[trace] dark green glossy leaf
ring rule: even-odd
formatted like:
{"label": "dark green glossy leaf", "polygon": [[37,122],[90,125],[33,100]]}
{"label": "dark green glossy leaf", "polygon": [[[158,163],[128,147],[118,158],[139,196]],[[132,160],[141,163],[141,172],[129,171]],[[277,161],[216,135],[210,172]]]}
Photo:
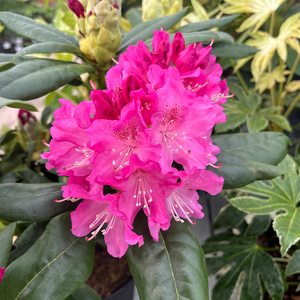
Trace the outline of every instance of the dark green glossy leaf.
{"label": "dark green glossy leaf", "polygon": [[290,141],[288,137],[282,133],[270,132],[262,132],[260,133],[254,133],[226,134],[217,136],[213,136],[213,143],[219,147],[222,152],[217,156],[218,160],[218,163],[222,163],[222,167],[218,169],[209,167],[216,175],[224,177],[224,188],[229,189],[241,187],[256,180],[267,179],[271,179],[286,172],[286,170],[275,166],[284,158],[287,153],[287,148]]}
{"label": "dark green glossy leaf", "polygon": [[6,106],[13,108],[26,109],[24,110],[31,111],[38,111],[38,110],[33,104],[24,102],[20,100],[13,100],[2,97],[0,97],[0,108]]}
{"label": "dark green glossy leaf", "polygon": [[269,215],[265,215],[261,216],[257,215],[253,217],[252,221],[245,232],[244,236],[247,237],[254,237],[259,235],[266,231],[269,227],[271,220]]}
{"label": "dark green glossy leaf", "polygon": [[85,284],[82,285],[82,286],[66,299],[67,300],[102,300],[102,299],[92,288]]}
{"label": "dark green glossy leaf", "polygon": [[14,244],[16,248],[10,255],[8,260],[8,264],[12,263],[15,260],[21,256],[28,251],[31,247],[43,233],[46,227],[47,223],[48,222],[40,222],[38,223],[34,223],[28,226],[22,233],[15,242]]}
{"label": "dark green glossy leaf", "polygon": [[186,7],[180,12],[176,14],[169,16],[159,18],[146,22],[140,24],[135,27],[123,37],[121,46],[118,50],[118,53],[125,51],[128,46],[136,44],[139,40],[145,40],[153,37],[153,30],[160,30],[161,26],[162,26],[164,30],[168,30],[180,21],[184,16],[192,11],[191,7]]}
{"label": "dark green glossy leaf", "polygon": [[23,299],[30,300],[64,300],[77,289],[86,281],[92,270],[94,259],[94,242],[88,242],[83,238],[79,238],[71,234],[71,221],[68,214],[63,214],[51,220],[44,233],[30,249],[22,256],[9,265],[6,270],[5,276],[0,286],[0,293],[3,300],[19,300]]}
{"label": "dark green glossy leaf", "polygon": [[71,53],[81,57],[84,56],[84,55],[79,48],[73,45],[61,43],[53,42],[46,42],[44,43],[34,44],[30,46],[24,48],[18,52],[16,54],[14,58],[14,59],[24,55],[32,54],[37,53]]}
{"label": "dark green glossy leaf", "polygon": [[16,143],[13,147],[11,151],[4,156],[3,155],[2,160],[0,163],[0,168],[1,172],[5,174],[10,172],[12,171],[19,166],[23,165],[26,159],[27,155],[27,153],[19,143]]}
{"label": "dark green glossy leaf", "polygon": [[0,218],[7,220],[38,221],[49,219],[66,211],[73,210],[78,205],[75,203],[71,203],[67,201],[61,203],[57,203],[52,200],[57,199],[61,199],[62,191],[61,192],[62,183],[56,183],[26,184],[18,183],[0,184]]}
{"label": "dark green glossy leaf", "polygon": [[240,211],[231,205],[230,204],[225,206],[220,210],[220,211],[213,223],[213,229],[232,228],[234,228],[244,220],[244,218],[247,214],[243,212]]}
{"label": "dark green glossy leaf", "polygon": [[15,172],[11,172],[1,176],[0,179],[0,184],[7,183],[13,183],[17,182],[17,181],[19,178]]}
{"label": "dark green glossy leaf", "polygon": [[235,14],[235,15],[228,16],[217,19],[211,19],[206,21],[191,23],[177,29],[176,32],[188,33],[198,31],[208,30],[217,27],[221,27],[226,25],[230,23],[234,20],[239,16],[239,14]]}
{"label": "dark green glossy leaf", "polygon": [[45,177],[40,175],[32,170],[33,169],[28,168],[18,169],[17,173],[20,174],[23,180],[22,182],[25,183],[50,183],[51,181]]}
{"label": "dark green glossy leaf", "polygon": [[7,132],[1,136],[0,141],[0,146],[7,144],[11,142],[16,138],[16,134],[14,134],[18,131],[14,130],[11,130]]}
{"label": "dark green glossy leaf", "polygon": [[280,240],[282,257],[286,253],[291,246],[300,240],[300,207],[297,206],[300,198],[300,182],[299,169],[294,161],[290,156],[287,156],[279,165],[280,167],[289,171],[289,172],[280,177],[274,179],[267,182],[263,181],[257,181],[239,189],[242,191],[252,195],[248,196],[238,197],[229,200],[232,205],[245,212],[258,215],[269,214],[279,210],[282,212],[277,214],[273,223],[274,231],[275,229]]}
{"label": "dark green glossy leaf", "polygon": [[173,222],[168,230],[159,234],[159,242],[155,242],[150,235],[145,216],[141,214],[138,216],[139,226],[136,227],[139,234],[143,234],[145,243],[142,247],[134,246],[129,246],[127,253],[127,257],[130,269],[139,293],[140,300],[172,300],[170,299],[208,300],[208,281],[205,262],[202,250],[197,240],[189,230],[187,223]]}
{"label": "dark green glossy leaf", "polygon": [[0,22],[8,29],[13,32],[18,36],[20,36],[40,42],[56,42],[65,43],[73,45],[78,46],[78,40],[74,37],[50,26],[49,25],[45,25],[35,21],[30,18],[20,15],[9,12],[0,12]]}
{"label": "dark green glossy leaf", "polygon": [[0,72],[7,70],[13,67],[14,65],[15,67],[15,64],[10,62],[1,62],[0,65]]}
{"label": "dark green glossy leaf", "polygon": [[[292,257],[287,266],[285,271],[285,275],[288,276],[295,274],[300,274],[300,250],[298,250],[294,252]],[[297,288],[297,291],[300,291],[300,283]]]}
{"label": "dark green glossy leaf", "polygon": [[[6,63],[12,62],[14,58],[14,54],[8,54],[0,53],[0,63],[1,63],[8,62]],[[24,57],[20,57],[18,58],[13,62],[16,64],[18,64],[25,61],[29,59],[32,59],[32,57],[22,56]]]}
{"label": "dark green glossy leaf", "polygon": [[42,113],[41,120],[42,123],[45,127],[48,123],[48,121],[51,115],[52,115],[51,111],[51,107],[50,106],[46,106]]}
{"label": "dark green glossy leaf", "polygon": [[95,70],[90,66],[73,63],[62,61],[47,59],[34,59],[23,62],[6,71],[0,73],[0,97],[9,97],[9,99],[13,99],[30,100],[44,95],[64,85],[73,80],[83,73],[93,72]]}
{"label": "dark green glossy leaf", "polygon": [[261,250],[256,243],[255,238],[247,239],[243,236],[237,236],[227,233],[211,237],[204,243],[203,248],[205,253],[208,270],[211,275],[226,267],[226,270],[219,279],[213,289],[212,300],[229,300],[234,290],[236,290],[237,300],[243,300],[247,299],[256,300],[263,298],[262,289],[262,281],[272,300],[282,300],[283,294],[284,293],[282,276],[280,271],[272,259],[272,256]]}
{"label": "dark green glossy leaf", "polygon": [[[296,51],[289,47],[287,47],[288,53],[288,55],[286,63],[290,70],[291,69],[292,69],[294,63],[298,54],[297,53]],[[295,70],[295,74],[299,76],[300,76],[300,63],[298,63],[296,68]]]}
{"label": "dark green glossy leaf", "polygon": [[218,56],[216,57],[228,58],[237,59],[244,58],[250,55],[257,53],[259,50],[254,47],[249,46],[244,44],[237,44],[239,43],[234,44],[223,41],[221,42],[215,42],[212,47],[212,54]]}
{"label": "dark green glossy leaf", "polygon": [[1,244],[0,251],[0,268],[6,267],[7,262],[12,246],[12,241],[13,237],[16,227],[16,223],[12,223],[5,227],[6,228],[0,230],[0,246]]}

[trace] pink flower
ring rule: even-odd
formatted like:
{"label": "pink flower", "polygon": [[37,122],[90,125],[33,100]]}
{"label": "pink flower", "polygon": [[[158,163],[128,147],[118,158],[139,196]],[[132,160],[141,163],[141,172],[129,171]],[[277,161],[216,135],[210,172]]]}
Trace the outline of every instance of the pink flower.
{"label": "pink flower", "polygon": [[0,268],[0,282],[3,280],[5,271],[5,268]]}
{"label": "pink flower", "polygon": [[68,100],[59,99],[62,107],[56,110],[54,114],[55,121],[53,122],[53,126],[50,131],[53,138],[50,143],[50,152],[45,153],[41,156],[49,161],[46,165],[48,169],[56,168],[58,173],[66,176],[74,173],[77,176],[84,176],[89,174],[92,168],[91,164],[89,162],[90,157],[94,154],[94,151],[88,148],[87,144],[90,140],[85,131],[92,123],[92,119],[90,115],[95,113],[93,102],[87,101],[81,102],[77,107]]}
{"label": "pink flower", "polygon": [[85,11],[83,5],[77,0],[68,0],[68,6],[70,9],[77,17],[78,18],[82,17],[85,18]]}
{"label": "pink flower", "polygon": [[[113,201],[117,197],[109,194],[106,197],[97,199],[100,201],[95,201],[87,199],[80,203],[76,210],[71,213],[72,227],[72,233],[76,236],[85,236],[92,231],[92,237],[86,238],[87,242],[93,238],[101,231],[104,236],[105,242],[107,245],[107,249],[110,254],[115,257],[122,257],[126,252],[129,244],[132,245],[137,243],[141,246],[143,244],[143,240],[142,236],[138,236],[117,216],[111,213],[109,208],[114,204]],[[106,223],[106,227],[104,230],[103,227]]]}

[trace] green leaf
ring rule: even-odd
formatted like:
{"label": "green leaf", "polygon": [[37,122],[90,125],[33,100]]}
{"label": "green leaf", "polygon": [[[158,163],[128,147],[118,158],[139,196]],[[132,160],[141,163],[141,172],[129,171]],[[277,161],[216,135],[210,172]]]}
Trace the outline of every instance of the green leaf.
{"label": "green leaf", "polygon": [[231,205],[229,204],[225,206],[220,210],[220,211],[213,223],[213,229],[232,228],[234,228],[238,226],[244,219],[244,218],[247,214],[243,212],[240,211]]}
{"label": "green leaf", "polygon": [[0,97],[9,97],[9,99],[15,99],[28,100],[37,98],[57,89],[73,80],[83,73],[93,72],[94,70],[91,66],[83,65],[62,61],[47,59],[32,59],[19,64],[8,70],[0,73]]}
{"label": "green leaf", "polygon": [[255,116],[248,116],[247,120],[246,121],[247,127],[250,133],[251,132],[257,132],[261,131],[267,127],[269,122],[263,116],[257,115],[253,115]]}
{"label": "green leaf", "polygon": [[51,115],[52,115],[51,108],[50,106],[46,106],[42,113],[41,120],[41,121],[44,126],[48,125],[48,121]]}
{"label": "green leaf", "polygon": [[256,122],[257,118],[261,121],[262,117],[257,117],[258,113],[257,109],[261,106],[262,101],[260,97],[254,90],[251,90],[248,96],[241,87],[237,84],[231,81],[227,81],[228,87],[230,88],[230,92],[235,94],[235,98],[229,98],[224,105],[224,112],[227,117],[227,121],[221,124],[217,124],[215,128],[217,132],[224,132],[229,130],[234,129],[246,122],[249,132],[256,132],[260,127],[261,131],[263,128],[261,122]]}
{"label": "green leaf", "polygon": [[27,227],[14,243],[16,247],[16,248],[10,255],[8,260],[8,264],[12,263],[15,260],[20,257],[29,250],[32,246],[44,232],[47,224],[47,222],[41,222],[39,223],[33,223]]}
{"label": "green leaf", "polygon": [[64,300],[84,283],[91,273],[94,261],[94,242],[88,242],[83,238],[78,238],[71,233],[71,221],[69,215],[63,214],[51,220],[44,233],[30,249],[22,256],[9,265],[6,270],[5,276],[0,286],[0,292],[3,300],[19,300],[23,299],[38,300],[48,300],[52,299],[59,300]]}
{"label": "green leaf", "polygon": [[102,300],[102,298],[90,287],[86,284],[83,284],[82,286],[66,299],[67,300]]}
{"label": "green leaf", "polygon": [[[8,54],[0,53],[0,63],[5,63],[3,62],[9,63],[13,61],[15,55],[13,54]],[[29,59],[32,59],[32,57],[22,56],[24,57],[20,57],[18,58],[13,62],[16,64],[18,64],[25,61]]]}
{"label": "green leaf", "polygon": [[0,137],[0,146],[7,144],[13,141],[16,137],[16,132],[18,131],[14,130],[9,130]]}
{"label": "green leaf", "polygon": [[[129,246],[127,253],[127,258],[131,272],[138,290],[139,296],[141,300],[145,300],[149,299],[154,300],[188,299],[193,300],[208,300],[208,280],[203,252],[197,240],[188,229],[188,224],[173,221],[169,229],[164,232],[160,231],[159,236],[159,241],[155,242],[151,236],[150,236],[145,216],[141,214],[138,216],[139,226],[136,226],[138,234],[143,234],[145,243],[142,247],[134,246]],[[143,216],[144,220],[140,220]]]}
{"label": "green leaf", "polygon": [[221,42],[215,42],[212,47],[212,54],[217,56],[218,57],[227,58],[238,59],[247,57],[250,55],[257,53],[259,50],[254,47],[253,47],[243,44],[236,43],[234,44],[223,41]]}
{"label": "green leaf", "polygon": [[54,42],[65,43],[73,45],[78,46],[78,40],[74,37],[58,30],[48,25],[45,25],[35,21],[27,17],[9,12],[0,12],[0,22],[8,29],[14,33],[18,36],[20,36],[40,42]]}
{"label": "green leaf", "polygon": [[299,170],[296,164],[290,156],[287,156],[279,165],[280,167],[290,171],[282,176],[266,182],[258,181],[239,189],[240,190],[251,194],[253,196],[237,197],[229,200],[231,204],[240,210],[248,213],[261,215],[284,210],[284,213],[278,213],[273,223],[273,226],[280,240],[282,257],[284,256],[290,247],[298,241],[300,240],[300,207],[297,207],[300,199],[300,178],[298,175]]}
{"label": "green leaf", "polygon": [[12,241],[13,237],[16,227],[16,223],[11,223],[3,229],[0,230],[0,245],[1,243],[0,252],[0,268],[2,267],[6,267],[7,262],[12,246]]}
{"label": "green leaf", "polygon": [[33,104],[24,102],[20,100],[13,100],[2,97],[0,97],[0,108],[6,106],[13,108],[26,109],[24,110],[31,111],[38,111],[38,110]]}
{"label": "green leaf", "polygon": [[286,117],[279,115],[269,114],[265,117],[270,121],[274,123],[280,127],[290,132],[292,131],[292,129],[288,120]]}
{"label": "green leaf", "polygon": [[212,300],[229,300],[234,290],[236,290],[237,300],[251,299],[255,300],[263,298],[262,289],[262,281],[272,300],[282,300],[284,291],[281,273],[279,269],[272,259],[272,256],[261,250],[256,243],[255,238],[247,239],[242,236],[236,236],[230,233],[226,233],[211,237],[207,240],[203,246],[204,251],[206,255],[206,259],[208,270],[211,275],[223,268],[226,267],[226,271],[222,273],[222,275],[213,288],[212,296]]}
{"label": "green leaf", "polygon": [[[285,275],[288,276],[295,274],[300,274],[300,250],[298,250],[294,252],[292,257],[287,266],[286,265]],[[300,284],[299,284],[296,291],[300,291]]]}
{"label": "green leaf", "polygon": [[15,172],[11,172],[1,176],[0,179],[0,184],[7,183],[13,183],[17,182],[18,178],[19,179],[16,173]]}
{"label": "green leaf", "polygon": [[10,172],[12,171],[19,166],[23,165],[26,159],[27,155],[27,153],[19,143],[15,143],[11,151],[2,157],[2,161],[0,163],[0,168],[1,172],[5,174]]}
{"label": "green leaf", "polygon": [[[286,63],[290,70],[291,69],[292,69],[294,63],[298,54],[296,51],[289,47],[287,47],[288,53],[287,59]],[[298,63],[296,68],[294,72],[296,75],[300,76],[300,63]]]}
{"label": "green leaf", "polygon": [[130,8],[125,14],[126,20],[127,18],[132,26],[133,27],[134,27],[142,23],[141,14],[142,16],[142,11],[139,9],[132,7],[134,8]]}
{"label": "green leaf", "polygon": [[269,228],[270,222],[271,220],[269,215],[255,215],[252,220],[252,221],[246,230],[244,236],[247,237],[254,237],[260,235],[264,232]]}
{"label": "green leaf", "polygon": [[23,183],[47,183],[52,182],[44,176],[42,176],[37,173],[31,169],[29,168],[22,168],[24,169],[20,169],[17,171],[21,176],[23,180]]}
{"label": "green leaf", "polygon": [[219,176],[224,177],[224,189],[232,189],[244,186],[256,180],[271,179],[281,174],[286,172],[286,169],[280,168],[275,166],[287,155],[287,147],[290,140],[287,136],[281,133],[271,132],[262,132],[260,133],[255,133],[225,134],[217,136],[213,136],[213,144],[219,147],[221,152],[217,157],[218,163],[222,163],[222,167],[217,169],[215,168],[209,167],[209,169]]}
{"label": "green leaf", "polygon": [[35,221],[40,221],[52,218],[53,217],[66,211],[72,210],[78,205],[75,203],[71,203],[67,201],[60,203],[52,201],[61,197],[62,193],[61,189],[62,185],[61,183],[48,183],[34,184],[12,183],[0,184],[0,218],[7,220]]}
{"label": "green leaf", "polygon": [[176,32],[188,33],[198,31],[208,30],[216,27],[220,27],[225,26],[228,24],[229,24],[239,16],[239,14],[235,14],[235,15],[223,17],[218,19],[213,19],[215,18],[206,21],[191,23],[177,29]]}
{"label": "green leaf", "polygon": [[164,30],[168,30],[175,25],[186,15],[192,11],[191,7],[187,7],[183,9],[183,10],[176,14],[169,16],[159,18],[146,22],[140,24],[135,27],[123,37],[121,46],[118,50],[118,54],[125,50],[129,45],[133,45],[137,43],[137,42],[141,40],[145,40],[153,37],[153,30],[160,30],[161,26],[162,26]]}
{"label": "green leaf", "polygon": [[77,47],[73,45],[63,43],[53,42],[43,42],[45,43],[34,44],[24,48],[15,54],[14,59],[24,55],[39,53],[71,53],[76,55],[80,57],[83,57],[84,55],[81,50]]}
{"label": "green leaf", "polygon": [[10,62],[1,62],[0,65],[0,72],[7,70],[13,67],[14,65],[15,67],[15,64]]}

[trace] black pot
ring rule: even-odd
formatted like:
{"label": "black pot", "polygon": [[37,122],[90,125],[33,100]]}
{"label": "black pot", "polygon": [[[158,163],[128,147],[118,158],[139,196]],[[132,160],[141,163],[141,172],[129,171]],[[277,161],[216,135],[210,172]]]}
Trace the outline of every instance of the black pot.
{"label": "black pot", "polygon": [[131,300],[133,299],[134,285],[134,280],[132,279],[130,279],[125,285],[114,293],[103,299],[104,300]]}

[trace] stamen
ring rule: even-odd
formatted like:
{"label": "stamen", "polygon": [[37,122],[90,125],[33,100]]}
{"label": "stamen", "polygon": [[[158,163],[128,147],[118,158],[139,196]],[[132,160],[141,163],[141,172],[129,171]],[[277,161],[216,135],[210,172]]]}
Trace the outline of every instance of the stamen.
{"label": "stamen", "polygon": [[214,38],[212,38],[212,40],[209,46],[212,46],[214,42]]}
{"label": "stamen", "polygon": [[68,197],[60,200],[54,199],[54,202],[59,203],[66,201],[68,201],[75,202],[79,200],[81,198],[70,197]]}
{"label": "stamen", "polygon": [[119,64],[112,56],[111,59],[114,63]]}
{"label": "stamen", "polygon": [[92,82],[92,80],[90,80],[90,84],[95,91],[96,88],[96,83]]}
{"label": "stamen", "polygon": [[222,163],[221,162],[218,166],[212,165],[214,164],[209,163],[210,166],[217,169],[221,167],[222,167]]}
{"label": "stamen", "polygon": [[42,143],[46,146],[50,147],[50,145],[48,143],[47,144],[45,140],[42,140]]}

